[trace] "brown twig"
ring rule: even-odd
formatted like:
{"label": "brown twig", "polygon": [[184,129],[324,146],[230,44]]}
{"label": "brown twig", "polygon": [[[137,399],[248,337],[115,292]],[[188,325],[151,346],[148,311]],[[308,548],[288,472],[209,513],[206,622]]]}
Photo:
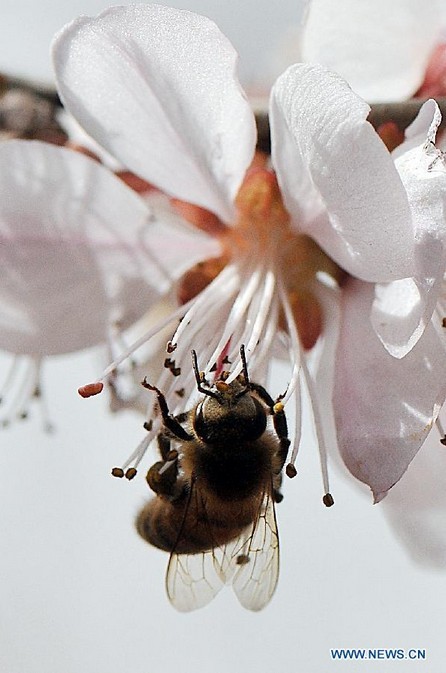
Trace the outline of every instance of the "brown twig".
{"label": "brown twig", "polygon": [[[426,99],[411,99],[406,101],[390,103],[382,103],[372,104],[368,120],[376,128],[387,122],[391,121],[395,123],[399,129],[404,130],[415,118],[420,108]],[[261,112],[256,114],[258,137],[257,145],[258,149],[269,154],[271,150],[270,132],[268,116],[266,112]],[[444,128],[446,124],[446,97],[440,97],[436,99],[442,114],[442,120],[440,128]]]}

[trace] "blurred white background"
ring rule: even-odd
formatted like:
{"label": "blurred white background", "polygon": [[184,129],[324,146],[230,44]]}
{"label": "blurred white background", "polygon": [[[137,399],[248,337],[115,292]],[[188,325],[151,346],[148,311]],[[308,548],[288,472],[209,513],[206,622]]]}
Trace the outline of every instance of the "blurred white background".
{"label": "blurred white background", "polygon": [[[444,640],[446,573],[426,570],[414,565],[388,526],[379,507],[332,470],[332,491],[337,504],[328,511],[321,503],[321,483],[318,460],[311,428],[304,435],[296,480],[285,483],[285,500],[278,508],[282,552],[280,584],[270,606],[258,615],[241,609],[230,589],[224,590],[208,608],[190,615],[177,614],[169,605],[163,589],[167,556],[143,543],[133,530],[133,518],[149,493],[142,475],[131,483],[111,478],[109,469],[124,460],[141,437],[141,419],[131,413],[110,417],[105,396],[83,402],[76,394],[77,386],[95,377],[101,368],[93,353],[83,353],[47,362],[44,381],[50,414],[58,429],[49,437],[42,432],[38,414],[23,423],[1,431],[0,522],[0,673],[174,673],[224,673],[251,670],[261,673],[279,670],[307,673],[334,671],[406,671],[443,673],[445,657]],[[0,28],[0,70],[49,82],[51,75],[47,49],[51,35],[67,21],[81,13],[94,14],[108,5],[98,0],[50,1],[3,0]],[[254,84],[264,81],[257,73],[267,70],[270,55],[286,28],[298,21],[299,4],[283,0],[279,8],[268,0],[227,1],[193,0],[168,4],[193,9],[213,17],[241,52],[242,78]],[[334,648],[425,648],[426,661],[332,662],[329,649]],[[272,394],[280,392],[277,382],[269,383]]]}
{"label": "blurred white background", "polygon": [[[243,81],[261,85],[267,77],[268,82],[282,70],[282,64],[271,62],[271,54],[279,53],[283,38],[299,21],[305,0],[281,0],[279,12],[276,5],[268,0],[225,0],[173,0],[158,3],[201,13],[213,19],[236,47],[240,55],[240,74]],[[94,15],[113,4],[129,5],[129,1],[113,2],[102,0],[41,0],[37,5],[31,0],[2,0],[0,30],[0,69],[16,75],[33,77],[45,83],[52,82],[52,69],[48,48],[54,34],[66,23],[82,14]]]}

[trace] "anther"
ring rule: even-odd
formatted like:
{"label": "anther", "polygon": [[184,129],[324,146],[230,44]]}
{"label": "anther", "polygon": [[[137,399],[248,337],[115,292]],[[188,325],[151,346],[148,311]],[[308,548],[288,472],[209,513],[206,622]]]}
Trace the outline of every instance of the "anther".
{"label": "anther", "polygon": [[297,475],[297,471],[295,466],[291,463],[288,463],[285,470],[286,474],[289,478],[293,478]]}
{"label": "anther", "polygon": [[97,383],[92,383],[82,386],[78,389],[78,393],[81,397],[86,398],[90,398],[88,397],[94,396],[102,392],[104,385],[102,382],[95,382]]}
{"label": "anther", "polygon": [[123,469],[118,467],[114,467],[111,472],[112,476],[119,478],[123,478],[124,476],[124,471]]}
{"label": "anther", "polygon": [[181,389],[175,390],[176,395],[177,395],[181,398],[183,398],[185,394],[185,389],[183,388],[179,388]]}
{"label": "anther", "polygon": [[131,480],[135,477],[137,473],[137,469],[133,467],[126,469],[125,475],[126,479],[130,481]]}
{"label": "anther", "polygon": [[273,407],[273,410],[274,414],[278,414],[283,412],[284,410],[284,404],[281,402],[276,402]]}
{"label": "anther", "polygon": [[223,393],[228,391],[229,389],[229,385],[223,381],[220,380],[215,383],[215,385],[216,389],[220,392]]}
{"label": "anther", "polygon": [[330,493],[326,493],[323,497],[322,502],[323,500],[323,504],[327,507],[330,507],[334,505],[334,500],[331,494]]}
{"label": "anther", "polygon": [[166,457],[166,461],[173,461],[178,459],[178,451],[174,449],[173,449],[169,451]]}
{"label": "anther", "polygon": [[143,423],[143,427],[146,431],[150,432],[152,429],[153,425],[153,421],[152,419]]}
{"label": "anther", "polygon": [[177,347],[177,344],[173,343],[170,341],[167,343],[166,352],[169,353],[169,354],[175,351]]}

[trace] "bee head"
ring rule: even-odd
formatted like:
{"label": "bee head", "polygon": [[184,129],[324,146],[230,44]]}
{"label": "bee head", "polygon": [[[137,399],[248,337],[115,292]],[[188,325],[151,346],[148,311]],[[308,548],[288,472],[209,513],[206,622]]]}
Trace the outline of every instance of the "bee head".
{"label": "bee head", "polygon": [[267,418],[265,409],[262,405],[251,393],[249,387],[236,380],[229,384],[223,381],[217,381],[214,386],[205,392],[205,398],[197,405],[193,422],[195,431],[200,439],[207,443],[217,443],[232,439],[238,441],[256,441],[265,431],[267,423]]}

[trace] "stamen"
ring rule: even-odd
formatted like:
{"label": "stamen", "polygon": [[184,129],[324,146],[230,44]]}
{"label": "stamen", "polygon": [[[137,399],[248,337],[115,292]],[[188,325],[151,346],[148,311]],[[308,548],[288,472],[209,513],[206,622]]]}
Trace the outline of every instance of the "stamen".
{"label": "stamen", "polygon": [[440,436],[440,442],[444,445],[446,445],[446,436],[443,424],[439,417],[436,418],[435,424]]}
{"label": "stamen", "polygon": [[[233,305],[225,324],[225,328],[222,335],[209,360],[205,373],[208,374],[213,363],[218,360],[226,345],[233,335],[234,330],[237,324],[241,322],[251,301],[257,290],[261,275],[261,269],[257,268],[252,273],[248,272],[244,275],[243,284],[239,289],[238,294]],[[242,370],[240,364],[238,374]]]}
{"label": "stamen", "polygon": [[184,315],[196,300],[192,298],[189,302],[179,307],[157,323],[154,327],[149,330],[134,342],[115,360],[104,370],[99,380],[100,381],[105,381],[110,375],[114,374],[118,366],[133,354],[137,350],[146,343],[154,336],[168,325]]}
{"label": "stamen", "polygon": [[101,393],[104,387],[103,383],[99,381],[94,383],[87,384],[78,388],[78,393],[81,397],[86,398],[97,395],[97,394]]}
{"label": "stamen", "polygon": [[[267,320],[271,313],[270,308],[274,298],[276,280],[275,275],[270,268],[263,275],[263,287],[254,296],[254,301],[252,301],[249,307],[247,319],[244,323],[244,330],[242,335],[240,341],[245,344],[245,350],[250,356],[252,368],[256,367],[256,360],[252,361],[254,352],[257,348],[267,324]],[[228,382],[232,381],[239,375],[242,370],[241,360],[231,373]],[[265,347],[262,342],[262,351]],[[234,339],[234,346],[237,341]]]}
{"label": "stamen", "polygon": [[295,390],[299,387],[299,383],[301,360],[301,355],[302,351],[298,334],[293,315],[283,283],[281,278],[278,286],[280,299],[285,316],[287,330],[289,338],[289,347],[290,357],[292,364],[292,369],[291,378],[282,401],[285,405]]}
{"label": "stamen", "polygon": [[306,365],[305,355],[303,355],[301,361],[301,365],[307,389],[310,399],[319,451],[322,476],[325,493],[323,500],[324,504],[328,507],[332,506],[334,502],[329,490],[329,483],[327,457],[327,452],[322,427],[322,415],[319,407],[319,403],[313,380]]}
{"label": "stamen", "polygon": [[147,450],[153,438],[154,434],[153,432],[148,432],[147,434],[139,444],[130,456],[121,467],[114,467],[111,472],[114,477],[121,478],[125,476],[128,480],[132,480],[137,475],[137,469]]}
{"label": "stamen", "polygon": [[19,362],[19,356],[14,355],[12,362],[8,370],[6,377],[0,390],[0,403],[2,403],[6,394],[14,380],[17,374],[17,370]]}
{"label": "stamen", "polygon": [[45,432],[52,432],[53,426],[49,419],[45,399],[41,392],[41,387],[40,383],[41,375],[41,357],[18,356],[14,356],[13,360],[2,387],[2,399],[6,407],[5,411],[0,422],[3,427],[8,427],[13,419],[26,420],[29,415],[29,407],[36,401],[41,414],[43,427]]}
{"label": "stamen", "polygon": [[334,505],[334,500],[331,494],[330,493],[326,493],[323,497],[323,503],[326,507],[330,507]]}
{"label": "stamen", "polygon": [[[189,303],[193,304],[178,327],[172,339],[173,344],[178,345],[184,332],[189,326],[192,321],[197,322],[203,325],[208,321],[210,310],[220,310],[222,289],[226,300],[231,298],[234,293],[238,290],[239,283],[237,266],[233,265],[228,265],[207,287],[202,293]],[[199,329],[196,323],[194,327],[195,332]],[[227,337],[223,345],[228,341]]]}
{"label": "stamen", "polygon": [[292,369],[291,378],[281,402],[285,405],[292,395],[294,398],[295,420],[294,437],[292,443],[293,447],[290,459],[286,469],[287,476],[292,477],[296,476],[296,471],[295,464],[300,446],[302,427],[302,420],[300,378],[300,369],[303,356],[298,333],[289,301],[282,280],[279,284],[279,294],[285,318],[288,336],[288,348],[292,365]]}

